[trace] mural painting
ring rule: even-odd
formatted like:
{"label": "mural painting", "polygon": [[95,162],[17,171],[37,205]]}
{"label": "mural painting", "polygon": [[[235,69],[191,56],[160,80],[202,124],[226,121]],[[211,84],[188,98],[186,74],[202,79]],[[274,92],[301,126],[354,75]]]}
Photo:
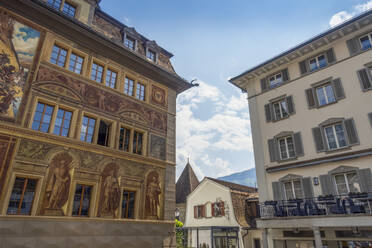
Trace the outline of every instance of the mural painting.
{"label": "mural painting", "polygon": [[0,136],[0,195],[1,197],[2,190],[6,179],[6,175],[8,171],[11,162],[11,158],[14,151],[15,141],[15,140],[8,136]]}
{"label": "mural painting", "polygon": [[110,217],[117,218],[117,212],[120,202],[120,189],[118,177],[118,173],[119,169],[118,165],[114,163],[109,163],[111,164],[106,165],[101,175],[102,180],[101,181],[100,194],[98,214],[98,217]]}
{"label": "mural painting", "polygon": [[150,155],[151,156],[158,159],[165,160],[166,158],[166,142],[165,138],[160,137],[152,134],[151,136]]}
{"label": "mural painting", "polygon": [[17,115],[19,107],[21,102],[28,73],[31,67],[32,63],[38,44],[40,36],[39,32],[15,20],[6,12],[0,10],[0,116],[14,119]]}
{"label": "mural painting", "polygon": [[73,159],[71,155],[66,152],[62,152],[54,156],[49,165],[50,169],[49,174],[47,181],[44,202],[42,214],[49,215],[65,215],[63,208],[67,201],[69,196],[69,190],[71,182],[71,173],[73,166]]}
{"label": "mural painting", "polygon": [[146,181],[146,196],[145,209],[145,213],[148,219],[159,219],[160,215],[160,201],[161,189],[160,184],[159,175],[156,171],[151,171],[148,175]]}
{"label": "mural painting", "polygon": [[166,106],[166,94],[165,90],[161,88],[154,85],[152,85],[152,88],[151,101],[156,104],[160,105],[164,107]]}

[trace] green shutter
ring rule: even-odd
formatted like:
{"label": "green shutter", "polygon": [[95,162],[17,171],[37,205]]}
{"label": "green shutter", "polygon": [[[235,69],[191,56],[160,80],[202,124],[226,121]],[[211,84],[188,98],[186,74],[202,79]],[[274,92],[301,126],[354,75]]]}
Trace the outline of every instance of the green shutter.
{"label": "green shutter", "polygon": [[272,182],[273,195],[273,199],[277,201],[285,200],[284,199],[284,191],[283,184],[281,182],[277,181],[278,182]]}
{"label": "green shutter", "polygon": [[335,62],[336,60],[335,55],[332,47],[331,49],[327,50],[326,53],[327,59],[329,64],[331,64]]}
{"label": "green shutter", "polygon": [[293,98],[292,96],[288,96],[286,99],[287,104],[288,108],[288,113],[290,114],[294,114],[295,110],[294,107]]}
{"label": "green shutter", "polygon": [[351,119],[346,119],[344,122],[345,127],[349,143],[349,145],[352,145],[359,144],[359,141],[355,125],[354,121],[351,117]]}
{"label": "green shutter", "polygon": [[262,91],[266,91],[268,88],[268,87],[267,83],[266,78],[262,78],[260,82],[261,82],[261,89]]}
{"label": "green shutter", "polygon": [[311,87],[310,89],[306,89],[305,91],[308,104],[308,106],[310,109],[316,107],[316,103],[313,90]]}
{"label": "green shutter", "polygon": [[313,189],[311,177],[304,177],[306,178],[302,178],[302,183],[304,195],[305,198],[313,198]]}
{"label": "green shutter", "polygon": [[301,74],[304,74],[308,72],[306,63],[308,62],[305,60],[300,62],[299,61],[299,65]]}
{"label": "green shutter", "polygon": [[336,191],[334,183],[331,175],[327,174],[325,175],[320,175],[319,178],[321,186],[323,196],[324,195],[335,195],[336,193]]}
{"label": "green shutter", "polygon": [[358,173],[360,182],[361,190],[363,192],[368,192],[372,193],[372,176],[370,167],[365,169],[360,169]]}
{"label": "green shutter", "polygon": [[341,83],[341,82],[340,78],[334,79],[332,83],[335,91],[335,98],[338,100],[345,98],[345,95],[343,87]]}
{"label": "green shutter", "polygon": [[289,81],[289,77],[288,70],[287,68],[281,71],[281,72],[283,80],[283,82]]}
{"label": "green shutter", "polygon": [[354,38],[346,41],[348,49],[349,49],[349,52],[351,56],[357,53],[361,50],[361,47],[358,39],[356,38]]}
{"label": "green shutter", "polygon": [[369,74],[368,70],[365,68],[366,69],[362,69],[358,71],[357,70],[358,77],[363,91],[365,91],[372,88],[372,81],[368,74]]}
{"label": "green shutter", "polygon": [[270,104],[266,104],[264,107],[265,111],[266,121],[267,122],[273,121],[272,120],[271,116],[272,117],[271,111]]}
{"label": "green shutter", "polygon": [[322,131],[320,127],[316,127],[312,129],[312,131],[314,139],[316,150],[317,152],[321,152],[326,150],[326,145],[324,141],[323,140]]}
{"label": "green shutter", "polygon": [[294,133],[293,138],[294,136],[294,145],[296,156],[303,156],[304,154],[303,144],[301,134],[300,132],[296,132],[298,133]]}

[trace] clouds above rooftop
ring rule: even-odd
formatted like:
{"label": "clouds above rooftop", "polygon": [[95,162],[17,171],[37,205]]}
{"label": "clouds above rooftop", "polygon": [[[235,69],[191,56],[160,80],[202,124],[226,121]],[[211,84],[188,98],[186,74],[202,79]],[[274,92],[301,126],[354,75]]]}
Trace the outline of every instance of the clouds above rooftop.
{"label": "clouds above rooftop", "polygon": [[344,10],[337,13],[332,16],[329,22],[329,25],[332,27],[336,26],[357,15],[365,11],[372,9],[372,0],[370,0],[366,2],[361,4],[356,5],[352,7],[351,11],[348,11]]}

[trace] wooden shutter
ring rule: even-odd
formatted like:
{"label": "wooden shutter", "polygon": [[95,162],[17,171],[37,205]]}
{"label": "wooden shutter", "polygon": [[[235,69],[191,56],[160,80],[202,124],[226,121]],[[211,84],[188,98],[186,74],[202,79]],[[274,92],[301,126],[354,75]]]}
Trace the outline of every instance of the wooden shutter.
{"label": "wooden shutter", "polygon": [[369,120],[372,128],[372,112],[368,114]]}
{"label": "wooden shutter", "polygon": [[317,152],[321,152],[325,150],[326,150],[326,145],[324,141],[323,140],[322,131],[320,127],[316,127],[312,129],[312,131],[314,139],[316,150]]}
{"label": "wooden shutter", "polygon": [[345,98],[345,95],[343,87],[341,83],[341,80],[338,78],[332,81],[334,82],[332,82],[335,92],[335,98],[338,100]]}
{"label": "wooden shutter", "polygon": [[283,82],[289,81],[289,77],[288,70],[287,67],[285,70],[284,68],[281,72],[283,80]]}
{"label": "wooden shutter", "polygon": [[361,48],[358,38],[354,38],[346,41],[347,45],[347,46],[349,50],[350,55],[353,55],[357,53],[361,50]]}
{"label": "wooden shutter", "polygon": [[360,182],[361,190],[363,192],[372,192],[372,176],[370,167],[365,169],[360,169],[358,173]]}
{"label": "wooden shutter", "polygon": [[300,62],[299,61],[299,65],[301,74],[304,74],[308,72],[306,63],[308,62],[305,60]]}
{"label": "wooden shutter", "polygon": [[262,78],[260,82],[261,82],[261,89],[262,91],[266,91],[268,88],[268,87],[267,83],[266,78]]}
{"label": "wooden shutter", "polygon": [[358,73],[358,77],[363,91],[367,90],[371,88],[372,88],[372,81],[368,74],[369,73],[367,69],[366,68],[361,70],[360,70],[356,73]]}
{"label": "wooden shutter", "polygon": [[265,110],[266,122],[268,122],[272,121],[271,107],[269,106],[272,104],[267,104],[264,106]]}
{"label": "wooden shutter", "polygon": [[196,205],[195,207],[194,205],[194,218],[198,218],[198,214],[197,211],[198,210]]}
{"label": "wooden shutter", "polygon": [[307,99],[308,105],[308,106],[310,109],[316,107],[316,103],[314,93],[312,88],[308,89],[305,90],[305,91]]}
{"label": "wooden shutter", "polygon": [[281,182],[277,181],[278,182],[272,182],[273,195],[273,199],[277,201],[285,200],[284,199],[284,191],[283,184]]}
{"label": "wooden shutter", "polygon": [[359,144],[359,141],[355,125],[354,121],[351,117],[351,119],[346,119],[344,122],[345,127],[349,143],[349,145],[352,145]]}
{"label": "wooden shutter", "polygon": [[306,178],[302,178],[302,183],[304,195],[305,198],[313,198],[313,190],[311,177],[304,177]]}
{"label": "wooden shutter", "polygon": [[286,99],[287,104],[288,108],[288,110],[289,114],[293,114],[295,111],[294,107],[293,98],[292,96],[288,96]]}
{"label": "wooden shutter", "polygon": [[206,217],[206,206],[204,205],[202,205],[202,217]]}
{"label": "wooden shutter", "polygon": [[224,216],[225,216],[225,213],[224,202],[220,202],[219,204],[220,204],[221,215]]}
{"label": "wooden shutter", "polygon": [[300,132],[296,132],[298,133],[294,133],[293,138],[294,136],[294,145],[296,156],[303,156],[304,154],[303,144],[301,134]]}
{"label": "wooden shutter", "polygon": [[276,139],[271,139],[269,140],[268,141],[269,150],[270,156],[270,161],[273,162],[278,161],[279,159],[279,149],[277,145]]}
{"label": "wooden shutter", "polygon": [[212,216],[215,217],[215,204],[217,203],[213,203],[211,204],[212,212]]}
{"label": "wooden shutter", "polygon": [[326,174],[324,175],[320,175],[319,178],[321,186],[323,196],[324,195],[335,195],[336,193],[335,185],[332,179],[332,176]]}
{"label": "wooden shutter", "polygon": [[326,52],[326,56],[329,64],[331,64],[335,62],[336,60],[335,55],[332,47],[330,50],[329,48]]}

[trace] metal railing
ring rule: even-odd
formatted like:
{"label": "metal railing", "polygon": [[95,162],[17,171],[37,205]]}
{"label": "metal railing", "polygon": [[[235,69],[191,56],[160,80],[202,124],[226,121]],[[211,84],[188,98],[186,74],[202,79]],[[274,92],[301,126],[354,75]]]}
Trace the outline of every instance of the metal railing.
{"label": "metal railing", "polygon": [[311,198],[296,199],[281,201],[268,201],[259,204],[261,219],[276,218],[306,216],[324,216],[335,215],[333,216],[342,215],[353,215],[357,214],[372,215],[372,193],[351,193],[347,195],[334,195],[322,196]]}

